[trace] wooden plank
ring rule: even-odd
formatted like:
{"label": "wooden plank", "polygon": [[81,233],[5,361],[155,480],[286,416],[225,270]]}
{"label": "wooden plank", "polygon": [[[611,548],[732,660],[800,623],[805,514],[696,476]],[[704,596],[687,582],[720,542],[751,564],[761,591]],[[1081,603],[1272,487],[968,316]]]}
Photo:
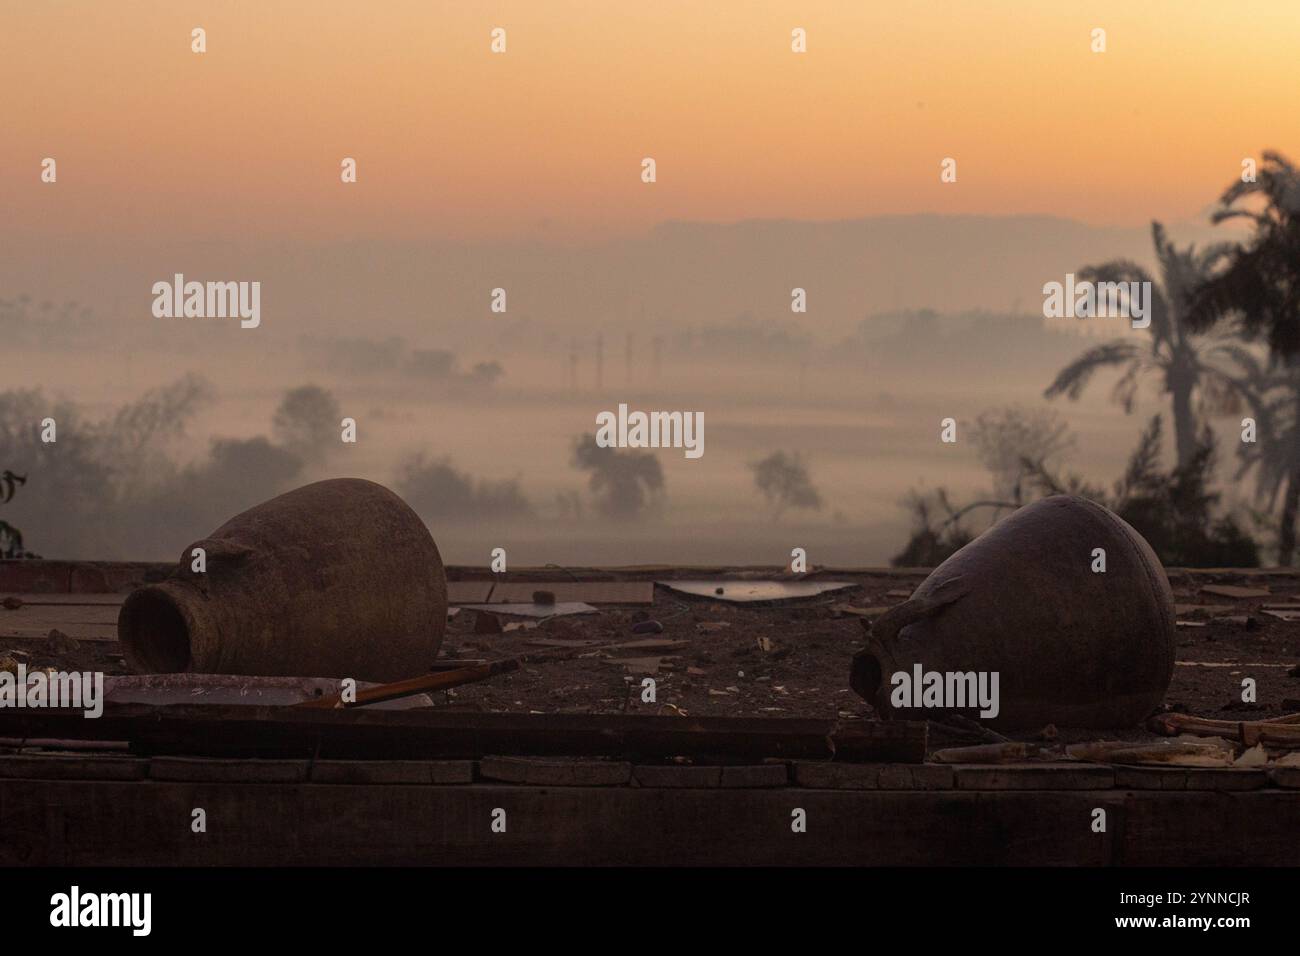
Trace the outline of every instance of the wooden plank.
{"label": "wooden plank", "polygon": [[1077,763],[1042,763],[1044,764],[953,765],[955,786],[963,790],[1102,790],[1114,786],[1114,772],[1112,767]]}
{"label": "wooden plank", "polygon": [[499,582],[492,591],[490,603],[532,603],[534,591],[546,591],[554,594],[556,602],[585,603],[595,605],[648,605],[653,603],[655,584],[651,581],[610,582],[606,581],[580,582]]}
{"label": "wooden plank", "polygon": [[313,710],[265,706],[108,704],[100,718],[87,722],[80,711],[13,709],[0,711],[0,736],[129,740],[135,752],[205,756],[425,759],[478,758],[487,755],[640,757],[655,760],[679,756],[700,757],[867,760],[920,763],[924,759],[928,725],[921,721],[845,722],[811,718],[754,718],[547,714],[479,714],[425,709],[397,711],[359,709]]}
{"label": "wooden plank", "polygon": [[819,789],[912,790],[951,790],[954,786],[953,768],[948,765],[931,764],[915,765],[885,764],[850,764],[838,762],[813,762],[799,761],[794,764],[795,780],[800,786]]}
{"label": "wooden plank", "polygon": [[23,640],[42,640],[47,639],[51,630],[56,629],[81,642],[114,643],[118,640],[116,624],[98,624],[62,622],[48,622],[8,623],[5,618],[0,618],[0,639],[7,638]]}
{"label": "wooden plank", "polygon": [[718,766],[638,765],[632,770],[639,786],[654,788],[684,789],[718,788],[721,783],[721,774],[722,768]]}
{"label": "wooden plank", "polygon": [[262,783],[289,783],[307,780],[309,762],[305,760],[219,759],[179,757],[154,757],[150,762],[149,775],[152,780],[159,781]]}
{"label": "wooden plank", "polygon": [[[1300,799],[1295,791],[1273,789],[1247,793],[1120,791],[997,792],[609,787],[431,786],[226,785],[155,781],[128,782],[0,779],[5,838],[0,841],[0,865],[50,866],[371,865],[634,865],[838,866],[997,865],[1300,866],[1300,842],[1279,836],[1300,832]],[[200,786],[210,831],[197,840],[187,825]],[[1095,807],[1104,807],[1114,824],[1098,835],[1087,824]],[[791,830],[792,810],[805,812],[807,832]],[[495,810],[507,813],[506,832],[492,831]],[[239,825],[212,827],[212,820],[237,821]]]}
{"label": "wooden plank", "polygon": [[483,779],[514,783],[547,786],[614,786],[625,785],[631,780],[631,765],[627,762],[580,760],[544,760],[506,756],[485,756],[478,764],[479,774]]}
{"label": "wooden plank", "polygon": [[102,780],[142,780],[146,776],[149,760],[122,756],[103,756],[80,754],[17,754],[0,756],[0,778]]}
{"label": "wooden plank", "polygon": [[338,760],[319,760],[311,764],[311,780],[316,783],[335,784],[395,784],[400,785],[423,784],[451,785],[473,783],[475,764],[471,761],[404,761]]}
{"label": "wooden plank", "polygon": [[111,607],[120,608],[125,599],[126,594],[110,593],[67,594],[55,593],[10,593],[0,592],[0,601],[11,597],[21,601],[24,606],[71,606],[94,607]]}
{"label": "wooden plank", "polygon": [[724,765],[721,769],[720,786],[724,788],[748,788],[783,787],[789,785],[789,769],[785,763],[744,766]]}

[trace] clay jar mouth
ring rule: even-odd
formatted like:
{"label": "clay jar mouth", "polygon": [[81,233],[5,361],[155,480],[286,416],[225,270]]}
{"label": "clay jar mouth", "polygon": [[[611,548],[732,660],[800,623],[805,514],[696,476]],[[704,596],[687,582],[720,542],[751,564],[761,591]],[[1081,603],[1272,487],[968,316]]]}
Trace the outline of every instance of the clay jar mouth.
{"label": "clay jar mouth", "polygon": [[148,673],[174,673],[187,671],[192,663],[191,622],[173,596],[159,587],[146,587],[131,593],[125,601],[119,614],[118,631],[128,664],[136,671]]}
{"label": "clay jar mouth", "polygon": [[865,650],[855,655],[850,672],[850,686],[852,690],[869,703],[875,704],[883,679],[883,668],[880,659],[870,650]]}

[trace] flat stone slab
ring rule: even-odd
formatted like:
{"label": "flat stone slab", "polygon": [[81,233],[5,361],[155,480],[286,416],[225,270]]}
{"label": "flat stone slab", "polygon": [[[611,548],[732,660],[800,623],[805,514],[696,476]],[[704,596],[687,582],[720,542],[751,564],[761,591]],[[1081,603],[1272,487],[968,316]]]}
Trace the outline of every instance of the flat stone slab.
{"label": "flat stone slab", "polygon": [[311,765],[311,780],[317,783],[340,784],[467,784],[473,783],[474,769],[473,761],[402,761],[318,760]]}
{"label": "flat stone slab", "polygon": [[1245,791],[1256,790],[1266,787],[1269,782],[1269,776],[1263,768],[1187,768],[1187,790]]}
{"label": "flat stone slab", "polygon": [[154,757],[150,762],[149,776],[152,780],[186,782],[285,783],[294,783],[307,781],[309,760],[228,759],[174,757]]}
{"label": "flat stone slab", "polygon": [[1187,790],[1187,768],[1183,767],[1151,766],[1123,766],[1117,765],[1114,769],[1116,787],[1126,789],[1151,790]]}
{"label": "flat stone slab", "polygon": [[499,756],[489,756],[479,760],[479,774],[483,779],[513,783],[546,786],[609,786],[626,785],[631,781],[631,763],[614,761],[569,760],[552,760]]}
{"label": "flat stone slab", "polygon": [[147,759],[132,757],[112,756],[12,754],[0,756],[0,777],[11,778],[65,780],[141,780],[145,778],[149,764]]}
{"label": "flat stone slab", "polygon": [[783,763],[742,766],[722,766],[720,786],[724,788],[746,788],[783,787],[788,785],[790,781],[789,768]]}
{"label": "flat stone slab", "polygon": [[962,790],[1083,790],[1110,789],[1114,784],[1114,769],[1108,766],[1074,763],[1044,763],[1040,764],[953,765],[956,788]]}
{"label": "flat stone slab", "polygon": [[1259,789],[1268,785],[1270,777],[1264,768],[1206,768],[1159,766],[1115,766],[1115,786],[1120,788],[1150,790],[1182,790],[1243,791]]}
{"label": "flat stone slab", "polygon": [[633,768],[634,779],[641,787],[673,789],[707,789],[718,788],[721,784],[722,767],[718,766],[675,766],[639,765]]}
{"label": "flat stone slab", "polygon": [[665,766],[647,765],[634,767],[633,771],[637,784],[642,787],[677,789],[755,788],[784,787],[790,784],[790,772],[784,763],[735,766]]}
{"label": "flat stone slab", "polygon": [[821,762],[795,762],[794,777],[799,786],[820,789],[898,790],[945,790],[954,788],[953,766],[934,764],[919,765]]}

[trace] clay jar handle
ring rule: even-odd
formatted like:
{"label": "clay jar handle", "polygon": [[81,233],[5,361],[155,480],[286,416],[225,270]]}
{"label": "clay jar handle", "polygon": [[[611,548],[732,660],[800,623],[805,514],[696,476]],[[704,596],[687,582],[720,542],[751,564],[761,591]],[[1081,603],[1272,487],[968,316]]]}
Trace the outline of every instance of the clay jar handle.
{"label": "clay jar handle", "polygon": [[923,596],[914,596],[884,614],[869,625],[871,642],[882,645],[890,641],[905,627],[932,615],[948,605],[953,603],[970,591],[964,576],[959,575],[942,582]]}
{"label": "clay jar handle", "polygon": [[970,588],[962,575],[947,580],[920,596],[915,596],[887,612],[873,623],[862,622],[869,634],[866,648],[856,653],[852,659],[849,686],[860,696],[875,706],[886,717],[888,713],[876,698],[886,671],[894,667],[894,657],[890,645],[903,628],[932,615],[967,594]]}

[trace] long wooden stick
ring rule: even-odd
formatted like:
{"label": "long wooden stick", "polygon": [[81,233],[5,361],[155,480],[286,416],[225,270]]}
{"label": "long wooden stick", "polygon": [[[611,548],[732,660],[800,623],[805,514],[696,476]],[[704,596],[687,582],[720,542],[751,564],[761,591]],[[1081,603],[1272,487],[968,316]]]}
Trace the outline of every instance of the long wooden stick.
{"label": "long wooden stick", "polygon": [[1288,722],[1274,721],[1228,721],[1203,718],[1182,714],[1162,714],[1151,718],[1148,725],[1153,731],[1168,736],[1184,733],[1202,736],[1217,736],[1237,740],[1250,747],[1262,742],[1284,747],[1300,748],[1300,725]]}
{"label": "long wooden stick", "polygon": [[519,669],[521,662],[517,659],[505,659],[384,684],[358,691],[354,701],[344,702],[341,694],[311,700],[292,705],[296,708],[309,709],[344,709],[397,699],[423,693],[439,691],[483,680]]}

